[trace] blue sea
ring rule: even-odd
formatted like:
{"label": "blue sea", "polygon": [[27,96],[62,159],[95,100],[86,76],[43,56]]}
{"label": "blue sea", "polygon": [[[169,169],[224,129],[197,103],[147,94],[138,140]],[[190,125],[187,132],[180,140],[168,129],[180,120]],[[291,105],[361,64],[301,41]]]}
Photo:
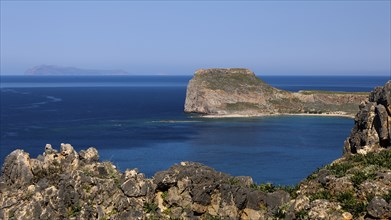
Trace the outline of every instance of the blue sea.
{"label": "blue sea", "polygon": [[[1,76],[1,85],[0,163],[2,164],[6,155],[20,147],[35,157],[43,152],[45,144],[49,143],[59,150],[60,143],[70,143],[78,150],[93,146],[99,150],[101,161],[112,161],[122,172],[127,168],[137,168],[150,177],[156,172],[167,168],[182,161],[196,161],[232,175],[242,175],[251,176],[257,183],[266,182],[291,185],[297,183],[319,167],[331,162],[342,155],[343,142],[349,134],[354,123],[353,119],[338,117],[288,116],[249,118],[207,119],[183,112],[187,84],[192,76],[55,76]],[[390,77],[368,76],[263,76],[263,80],[278,88],[292,91],[305,90],[357,91],[370,91],[376,86],[384,85]]]}

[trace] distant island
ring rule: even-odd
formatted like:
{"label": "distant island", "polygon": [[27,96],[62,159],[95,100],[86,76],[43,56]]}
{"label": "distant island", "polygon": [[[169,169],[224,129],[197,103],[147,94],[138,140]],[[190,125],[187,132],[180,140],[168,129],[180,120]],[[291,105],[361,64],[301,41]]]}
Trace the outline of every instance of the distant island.
{"label": "distant island", "polygon": [[51,76],[58,75],[70,75],[74,76],[79,75],[126,75],[129,73],[128,72],[121,70],[100,70],[88,69],[84,69],[73,67],[67,67],[52,65],[40,65],[31,68],[25,71],[25,75],[53,75]]}
{"label": "distant island", "polygon": [[207,117],[239,117],[290,114],[301,115],[347,116],[348,117],[354,117],[361,102],[367,100],[369,93],[363,92],[312,91],[307,91],[291,92],[275,88],[258,78],[253,72],[248,69],[240,68],[230,68],[228,69],[218,68],[212,69],[202,69],[198,70],[188,84],[184,111],[188,113],[197,113],[202,114]]}

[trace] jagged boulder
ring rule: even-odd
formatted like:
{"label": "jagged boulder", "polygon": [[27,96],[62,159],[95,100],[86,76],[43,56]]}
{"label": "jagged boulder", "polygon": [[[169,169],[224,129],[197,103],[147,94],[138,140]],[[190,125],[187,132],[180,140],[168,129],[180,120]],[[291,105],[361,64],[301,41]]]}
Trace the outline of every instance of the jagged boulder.
{"label": "jagged boulder", "polygon": [[175,210],[181,207],[189,207],[194,216],[202,216],[206,215],[217,216],[230,219],[235,219],[244,218],[251,219],[255,216],[265,216],[267,210],[262,210],[261,207],[269,207],[269,214],[272,215],[277,207],[289,201],[290,197],[285,192],[280,195],[279,193],[265,193],[248,187],[253,184],[251,178],[245,177],[233,177],[224,173],[218,172],[211,168],[198,163],[190,162],[183,162],[164,171],[156,173],[153,179],[158,191],[161,191],[162,200],[156,202],[161,204],[161,209],[166,210]]}
{"label": "jagged boulder", "polygon": [[136,197],[147,196],[148,192],[150,194],[151,190],[153,190],[154,186],[151,181],[151,180],[146,179],[142,173],[139,173],[137,169],[132,169],[134,170],[126,170],[122,177],[124,179],[120,182],[124,182],[121,184],[121,188],[125,195],[129,197]]}
{"label": "jagged boulder", "polygon": [[79,153],[80,158],[82,161],[87,163],[96,162],[99,160],[99,156],[98,151],[94,148],[91,147],[86,150],[81,150]]}
{"label": "jagged boulder", "polygon": [[369,152],[376,151],[391,147],[391,81],[388,81],[383,87],[377,87],[370,93],[368,101],[361,103],[359,112],[356,114],[355,123],[350,135],[345,142],[344,151],[347,154],[352,154],[356,153],[365,154]]}
{"label": "jagged boulder", "polygon": [[372,217],[379,219],[387,219],[391,218],[391,204],[388,204],[383,198],[379,197],[375,197],[369,202],[368,206],[367,211],[368,209],[368,214]]}
{"label": "jagged boulder", "polygon": [[34,176],[31,169],[30,160],[29,154],[21,150],[15,150],[8,155],[5,160],[2,168],[2,172],[1,181],[8,186],[21,187],[27,185],[31,183]]}

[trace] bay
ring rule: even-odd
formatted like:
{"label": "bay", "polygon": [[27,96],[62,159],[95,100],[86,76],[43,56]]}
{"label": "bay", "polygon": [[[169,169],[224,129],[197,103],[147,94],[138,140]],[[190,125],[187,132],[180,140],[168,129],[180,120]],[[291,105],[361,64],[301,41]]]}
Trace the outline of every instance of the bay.
{"label": "bay", "polygon": [[[54,148],[59,148],[60,143],[70,143],[78,150],[92,146],[98,149],[102,160],[110,160],[122,170],[136,167],[148,176],[182,161],[193,161],[203,163],[216,169],[234,175],[251,175],[256,182],[271,182],[277,184],[296,184],[317,168],[328,163],[341,156],[343,143],[353,125],[353,119],[335,117],[289,116],[250,118],[216,119],[207,119],[183,113],[187,82],[192,76],[119,76],[113,77],[71,76],[51,77],[1,76],[0,153],[0,162],[3,163],[5,156],[15,149],[20,148],[28,152],[34,157],[43,152],[46,143],[52,144]],[[383,85],[388,77],[354,76],[263,76],[263,80],[279,88],[292,91],[305,90],[362,91],[371,91],[373,87]]]}

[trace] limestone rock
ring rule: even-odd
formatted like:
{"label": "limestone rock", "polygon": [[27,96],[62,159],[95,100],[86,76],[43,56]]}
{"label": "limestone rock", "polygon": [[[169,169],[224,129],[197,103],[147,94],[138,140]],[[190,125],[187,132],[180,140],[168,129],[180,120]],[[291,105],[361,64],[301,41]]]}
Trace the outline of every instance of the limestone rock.
{"label": "limestone rock", "polygon": [[82,150],[79,152],[79,156],[82,161],[86,161],[88,163],[93,162],[97,162],[99,160],[99,156],[98,151],[94,148],[90,147],[92,148],[88,148],[86,151]]}
{"label": "limestone rock", "polygon": [[342,219],[342,213],[339,211],[341,208],[338,204],[321,199],[319,200],[315,200],[315,201],[311,203],[311,208],[308,214],[309,218],[312,219],[320,220],[325,219]]}
{"label": "limestone rock", "polygon": [[382,87],[378,87],[373,90],[369,96],[369,101],[361,103],[360,109],[355,118],[355,124],[351,132],[351,135],[347,139],[345,143],[345,154],[352,154],[356,153],[365,154],[369,152],[376,152],[380,150],[391,146],[391,120],[391,81],[389,81]]}
{"label": "limestone rock", "polygon": [[144,176],[144,174],[140,174],[137,170],[126,170],[124,176],[124,181],[121,185],[121,189],[123,190],[124,194],[128,196],[129,197],[135,197],[146,196],[149,190],[153,189],[152,188],[150,181],[146,180]]}
{"label": "limestone rock", "polygon": [[278,208],[284,204],[289,202],[290,201],[290,197],[289,193],[286,192],[281,190],[278,190],[278,191],[271,193],[268,194],[266,198],[266,203],[269,209],[272,213],[275,213]]}
{"label": "limestone rock", "polygon": [[31,170],[30,159],[29,154],[21,150],[15,150],[6,157],[2,168],[2,172],[1,181],[8,185],[11,185],[15,187],[21,187],[30,184],[33,178],[33,174]]}
{"label": "limestone rock", "polygon": [[244,209],[242,214],[240,218],[240,219],[247,220],[261,220],[266,219],[265,215],[266,213],[259,211],[258,211],[251,209],[246,209],[248,208]]}
{"label": "limestone rock", "polygon": [[0,203],[0,219],[9,219],[15,217],[19,219],[135,219],[162,218],[175,218],[192,219],[200,217],[214,216],[219,218],[238,219],[242,217],[246,219],[257,219],[272,215],[267,209],[273,210],[283,203],[289,200],[283,192],[266,193],[251,189],[252,179],[248,177],[234,177],[198,163],[184,162],[173,166],[167,170],[156,173],[152,179],[148,179],[136,169],[127,170],[123,173],[117,170],[115,166],[109,162],[98,162],[99,155],[95,147],[76,152],[70,144],[61,144],[59,153],[50,145],[46,145],[44,154],[36,158],[29,158],[28,154],[21,150],[14,151],[6,158],[0,179],[1,190]]}
{"label": "limestone rock", "polygon": [[50,154],[57,153],[57,151],[51,147],[53,146],[49,144],[46,144],[45,149],[45,154]]}
{"label": "limestone rock", "polygon": [[254,191],[250,191],[247,196],[247,201],[246,208],[257,210],[260,210],[262,206],[266,203],[266,199],[267,195],[265,192],[258,191],[256,190],[252,190]]}
{"label": "limestone rock", "polygon": [[376,106],[375,110],[376,116],[375,123],[374,125],[377,130],[377,131],[379,138],[379,142],[381,146],[386,146],[389,144],[389,140],[388,133],[389,135],[388,128],[388,116],[387,112],[386,107],[380,104]]}
{"label": "limestone rock", "polygon": [[384,199],[378,197],[374,197],[370,202],[367,207],[368,213],[371,216],[375,218],[382,219],[387,219],[391,218],[391,205],[387,203]]}
{"label": "limestone rock", "polygon": [[292,211],[297,212],[302,211],[300,210],[305,210],[309,208],[310,200],[307,196],[303,195],[300,195],[295,199],[293,204],[292,205]]}

